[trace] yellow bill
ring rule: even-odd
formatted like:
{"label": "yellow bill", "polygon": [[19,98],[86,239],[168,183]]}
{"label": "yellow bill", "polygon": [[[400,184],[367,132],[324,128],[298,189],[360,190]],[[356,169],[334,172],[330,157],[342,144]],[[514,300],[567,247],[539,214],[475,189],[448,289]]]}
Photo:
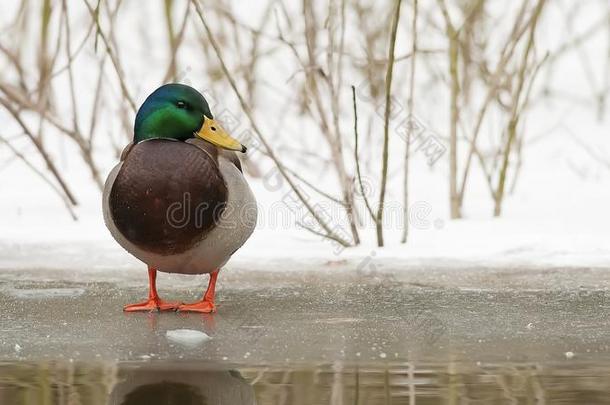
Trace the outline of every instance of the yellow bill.
{"label": "yellow bill", "polygon": [[205,117],[202,127],[194,134],[198,137],[224,149],[235,151],[246,152],[247,148],[235,139],[230,136],[215,120]]}

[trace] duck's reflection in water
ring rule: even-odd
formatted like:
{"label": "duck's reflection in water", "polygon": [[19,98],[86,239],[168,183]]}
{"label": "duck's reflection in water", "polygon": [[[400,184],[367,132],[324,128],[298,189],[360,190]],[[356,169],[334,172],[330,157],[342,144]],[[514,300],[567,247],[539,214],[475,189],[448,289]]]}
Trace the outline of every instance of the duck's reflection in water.
{"label": "duck's reflection in water", "polygon": [[134,369],[121,373],[120,381],[114,388],[109,399],[108,405],[249,405],[256,404],[253,387],[236,371],[199,371]]}

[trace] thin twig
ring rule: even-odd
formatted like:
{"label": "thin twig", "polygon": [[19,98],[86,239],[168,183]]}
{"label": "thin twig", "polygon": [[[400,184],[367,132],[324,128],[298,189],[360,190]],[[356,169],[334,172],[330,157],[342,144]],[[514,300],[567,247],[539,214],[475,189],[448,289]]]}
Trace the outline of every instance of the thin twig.
{"label": "thin twig", "polygon": [[87,0],[83,0],[97,26],[97,35],[101,38],[104,43],[107,52],[115,69],[119,82],[123,96],[133,111],[133,112],[137,112],[137,107],[135,102],[131,96],[127,87],[125,80],[123,71],[120,65],[119,59],[115,54],[109,42],[100,25],[96,15],[96,11],[91,7]]}
{"label": "thin twig", "polygon": [[58,182],[61,188],[72,205],[76,205],[78,204],[76,199],[70,190],[62,176],[61,176],[52,159],[48,154],[39,140],[31,131],[22,119],[17,110],[4,98],[0,97],[0,103],[13,117],[36,148],[53,176]]}
{"label": "thin twig", "polygon": [[376,220],[377,242],[380,247],[384,245],[383,234],[383,215],[387,180],[388,164],[389,135],[391,100],[391,87],[393,75],[394,61],[394,53],[396,41],[397,31],[400,16],[401,0],[396,0],[395,10],[393,16],[388,55],[388,65],[386,73],[385,92],[384,130],[381,176],[380,187],[379,204],[377,210]]}
{"label": "thin twig", "polygon": [[288,173],[298,180],[317,193],[322,196],[344,207],[344,201],[336,197],[329,194],[313,184],[309,181],[297,173],[295,170],[291,169],[284,165],[284,168],[286,171]]}
{"label": "thin twig", "polygon": [[452,219],[461,218],[461,209],[457,186],[457,136],[458,123],[460,115],[460,108],[458,103],[458,99],[460,92],[458,72],[459,45],[458,40],[458,32],[452,23],[444,0],[438,0],[445,22],[446,30],[446,35],[449,42],[448,56],[449,62],[448,70],[450,83],[450,126],[449,130],[450,136],[449,159],[449,178],[450,214]]}
{"label": "thin twig", "polygon": [[7,140],[0,136],[0,142],[4,144],[12,151],[15,156],[19,159],[39,177],[52,188],[53,191],[57,194],[64,204],[68,212],[74,221],[78,219],[74,211],[72,203],[62,191],[62,190],[55,185],[49,178],[32,163]]}
{"label": "thin twig", "polygon": [[[406,243],[408,238],[409,230],[409,159],[412,127],[408,127],[407,130],[407,136],[405,148],[404,173],[403,178],[403,216],[404,226],[401,239],[401,243]],[[413,12],[411,32],[412,38],[412,48],[411,52],[413,56],[411,60],[411,66],[409,80],[409,95],[407,103],[408,115],[409,117],[413,118],[414,102],[414,93],[415,89],[414,85],[417,49],[417,29],[418,7],[418,0],[413,0]]]}
{"label": "thin twig", "polygon": [[354,116],[354,134],[355,138],[354,157],[358,182],[360,188],[360,192],[363,198],[368,212],[374,222],[376,217],[366,195],[363,184],[361,175],[360,160],[358,152],[359,148],[358,120],[355,86],[351,85],[352,92],[352,96]]}

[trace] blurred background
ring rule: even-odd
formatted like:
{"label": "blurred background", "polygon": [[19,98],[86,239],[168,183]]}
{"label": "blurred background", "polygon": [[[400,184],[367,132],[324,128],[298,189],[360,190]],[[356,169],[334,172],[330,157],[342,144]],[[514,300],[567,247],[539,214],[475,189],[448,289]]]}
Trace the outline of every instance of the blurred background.
{"label": "blurred background", "polygon": [[610,257],[607,208],[610,201],[609,175],[610,5],[606,0],[530,0],[507,2],[493,0],[385,1],[343,0],[290,2],[278,0],[254,2],[221,1],[43,0],[6,1],[0,19],[0,115],[3,123],[0,133],[0,237],[8,253],[32,245],[91,243],[121,253],[103,226],[100,203],[104,179],[132,138],[135,113],[148,94],[165,82],[189,83],[205,95],[215,115],[231,133],[250,147],[243,164],[261,206],[258,231],[241,255],[336,255],[351,251],[366,252],[382,244],[392,256],[436,257],[564,263],[605,263]]}

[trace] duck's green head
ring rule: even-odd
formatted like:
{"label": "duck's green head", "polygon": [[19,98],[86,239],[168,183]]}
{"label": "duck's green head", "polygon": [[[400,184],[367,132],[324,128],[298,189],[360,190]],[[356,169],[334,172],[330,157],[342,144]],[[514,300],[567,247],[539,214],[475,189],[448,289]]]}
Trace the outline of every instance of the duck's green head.
{"label": "duck's green head", "polygon": [[173,139],[181,141],[197,137],[205,140],[219,147],[230,150],[245,152],[246,148],[228,134],[214,119],[207,102],[201,93],[189,86],[175,83],[162,86],[149,95],[138,111],[136,116],[134,128],[134,144],[149,139]]}

